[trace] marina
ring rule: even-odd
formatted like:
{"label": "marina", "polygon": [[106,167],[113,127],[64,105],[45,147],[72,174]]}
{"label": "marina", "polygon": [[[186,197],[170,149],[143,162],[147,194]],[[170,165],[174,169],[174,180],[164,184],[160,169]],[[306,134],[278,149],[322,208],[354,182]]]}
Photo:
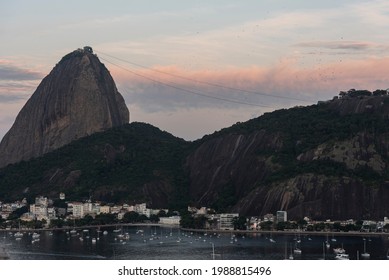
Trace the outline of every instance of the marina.
{"label": "marina", "polygon": [[355,235],[335,234],[336,238],[332,238],[327,241],[327,234],[307,234],[291,234],[280,232],[243,233],[221,232],[198,232],[169,227],[147,226],[135,226],[107,227],[102,230],[98,227],[86,229],[73,229],[50,231],[23,232],[23,236],[15,236],[16,232],[9,232],[3,231],[0,235],[0,253],[10,259],[30,260],[103,259],[169,260],[173,259],[188,260],[194,259],[199,260],[209,259],[238,260],[285,260],[338,260],[348,259],[353,260],[382,260],[388,258],[389,246],[389,238],[385,235]]}

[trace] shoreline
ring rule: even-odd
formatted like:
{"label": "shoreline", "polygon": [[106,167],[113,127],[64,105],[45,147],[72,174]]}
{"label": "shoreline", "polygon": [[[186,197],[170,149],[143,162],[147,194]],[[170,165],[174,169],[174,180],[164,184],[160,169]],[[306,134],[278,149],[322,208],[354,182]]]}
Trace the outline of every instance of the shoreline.
{"label": "shoreline", "polygon": [[299,230],[291,231],[283,231],[261,230],[225,230],[213,229],[215,230],[209,229],[199,229],[179,228],[183,231],[209,233],[222,233],[245,234],[261,234],[284,235],[312,235],[321,236],[325,235],[338,236],[378,236],[385,237],[385,236],[389,238],[389,233],[385,232],[360,232],[354,231],[346,232],[324,231],[303,231]]}
{"label": "shoreline", "polygon": [[76,227],[69,226],[58,228],[43,228],[37,229],[23,228],[17,229],[19,228],[5,229],[0,229],[0,232],[32,232],[37,231],[41,232],[48,231],[65,231],[74,229],[79,230],[87,229],[91,229],[108,228],[113,227],[134,226],[142,226],[146,227],[150,226],[167,227],[174,227],[174,225],[169,225],[154,223],[119,223],[115,224],[97,225],[75,226]]}
{"label": "shoreline", "polygon": [[0,232],[34,232],[57,231],[66,231],[74,229],[78,230],[89,229],[94,229],[107,228],[128,226],[135,227],[155,227],[178,228],[183,231],[188,232],[204,233],[245,234],[254,234],[289,235],[313,235],[320,236],[324,235],[339,236],[372,236],[389,237],[389,232],[367,232],[351,231],[347,232],[327,231],[312,231],[290,230],[285,231],[267,230],[231,230],[209,229],[202,229],[182,228],[177,225],[171,225],[155,223],[115,223],[117,224],[95,225],[90,225],[75,227],[68,226],[59,228],[44,228],[36,229],[24,228],[0,229]]}

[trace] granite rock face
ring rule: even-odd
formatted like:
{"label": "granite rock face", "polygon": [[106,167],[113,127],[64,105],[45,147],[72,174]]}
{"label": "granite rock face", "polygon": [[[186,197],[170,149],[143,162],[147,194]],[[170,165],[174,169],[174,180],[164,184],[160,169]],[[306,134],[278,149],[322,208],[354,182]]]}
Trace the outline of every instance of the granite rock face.
{"label": "granite rock face", "polygon": [[1,141],[0,148],[0,167],[37,157],[54,150],[82,137],[128,123],[129,119],[129,112],[123,98],[117,89],[113,79],[106,67],[101,63],[90,47],[86,47],[83,49],[79,49],[65,56],[42,81],[34,93],[19,113],[13,125]]}

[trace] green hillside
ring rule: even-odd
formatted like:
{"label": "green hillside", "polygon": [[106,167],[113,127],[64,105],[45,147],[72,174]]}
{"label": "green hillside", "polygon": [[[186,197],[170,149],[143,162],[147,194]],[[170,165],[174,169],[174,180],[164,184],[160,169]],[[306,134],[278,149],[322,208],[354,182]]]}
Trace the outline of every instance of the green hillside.
{"label": "green hillside", "polygon": [[65,192],[68,199],[92,198],[110,202],[122,201],[151,200],[144,194],[144,185],[148,183],[152,186],[156,185],[156,191],[168,197],[169,204],[176,204],[170,199],[179,194],[185,198],[185,174],[182,168],[185,156],[188,152],[189,144],[183,140],[175,137],[150,125],[141,123],[133,123],[104,132],[94,134],[79,140],[39,158],[9,166],[0,170],[0,197],[10,200],[26,197],[31,198],[38,194],[47,195],[55,195],[60,192]]}

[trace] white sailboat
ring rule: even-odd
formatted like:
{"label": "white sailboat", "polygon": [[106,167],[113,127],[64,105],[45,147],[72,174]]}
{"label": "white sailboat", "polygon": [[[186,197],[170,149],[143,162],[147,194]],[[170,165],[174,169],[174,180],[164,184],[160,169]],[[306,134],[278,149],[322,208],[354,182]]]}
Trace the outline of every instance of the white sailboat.
{"label": "white sailboat", "polygon": [[322,243],[323,247],[322,245],[323,249],[323,258],[320,260],[325,260],[326,259],[325,252],[325,243],[324,242]]}
{"label": "white sailboat", "polygon": [[345,249],[343,248],[343,244],[342,242],[342,247],[333,248],[334,253],[337,254],[341,254],[345,253]]}
{"label": "white sailboat", "polygon": [[327,239],[325,243],[326,248],[329,249],[330,248],[330,244],[328,238],[328,233],[327,235]]}
{"label": "white sailboat", "polygon": [[293,260],[294,258],[292,248],[292,246],[290,247],[291,251],[289,256],[289,260]]}
{"label": "white sailboat", "polygon": [[16,239],[16,240],[20,240],[21,238],[22,236],[23,238],[23,234],[20,230],[21,226],[20,228],[20,220],[19,222],[19,228],[18,232],[15,233],[14,236]]}
{"label": "white sailboat", "polygon": [[361,253],[361,257],[366,259],[370,258],[370,253],[366,252],[366,239],[364,239],[364,251],[365,252]]}
{"label": "white sailboat", "polygon": [[295,255],[301,255],[302,254],[302,250],[299,248],[298,247],[296,242],[295,247],[293,251]]}
{"label": "white sailboat", "polygon": [[77,234],[77,230],[75,228],[75,220],[73,220],[74,224],[73,228],[74,229],[70,230],[70,234],[73,235]]}
{"label": "white sailboat", "polygon": [[344,253],[345,254],[337,254],[335,257],[336,260],[349,260],[349,255]]}

